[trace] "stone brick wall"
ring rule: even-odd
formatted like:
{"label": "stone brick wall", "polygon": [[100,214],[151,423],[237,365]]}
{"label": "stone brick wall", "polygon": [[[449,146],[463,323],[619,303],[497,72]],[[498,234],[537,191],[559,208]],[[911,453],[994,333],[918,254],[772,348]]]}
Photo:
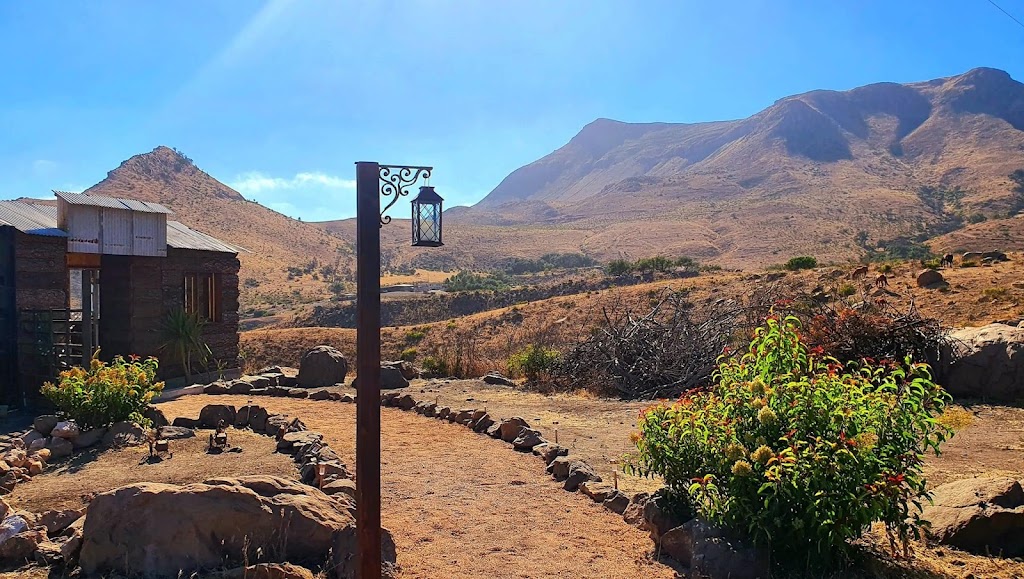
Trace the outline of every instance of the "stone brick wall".
{"label": "stone brick wall", "polygon": [[68,304],[66,258],[67,238],[42,236],[15,232],[15,267],[16,307],[18,311],[58,308],[66,308]]}

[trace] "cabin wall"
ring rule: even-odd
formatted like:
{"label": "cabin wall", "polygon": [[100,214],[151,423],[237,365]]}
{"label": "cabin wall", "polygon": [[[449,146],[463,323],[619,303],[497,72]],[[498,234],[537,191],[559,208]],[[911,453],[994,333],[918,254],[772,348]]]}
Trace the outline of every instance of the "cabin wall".
{"label": "cabin wall", "polygon": [[13,227],[0,227],[0,400],[9,405],[17,399],[17,390],[15,386],[16,368],[16,345],[17,311],[15,307],[14,236],[16,231]]}
{"label": "cabin wall", "polygon": [[36,351],[40,348],[38,328],[27,322],[20,313],[26,310],[40,310],[63,309],[68,307],[66,258],[67,239],[63,237],[30,235],[15,231],[13,235],[14,263],[15,308],[19,315],[16,332],[17,348],[15,388],[3,392],[5,401],[15,405],[26,401],[29,405],[39,403],[40,397],[39,390],[44,380],[52,378],[47,367]]}

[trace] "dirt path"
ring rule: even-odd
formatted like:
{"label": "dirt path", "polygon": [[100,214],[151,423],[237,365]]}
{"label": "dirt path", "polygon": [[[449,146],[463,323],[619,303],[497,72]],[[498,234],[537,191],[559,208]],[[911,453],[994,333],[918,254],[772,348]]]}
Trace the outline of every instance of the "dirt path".
{"label": "dirt path", "polygon": [[[672,569],[652,559],[652,543],[646,535],[581,495],[565,492],[544,473],[537,457],[512,451],[510,447],[459,426],[392,409],[382,409],[383,521],[395,536],[403,578],[474,577],[501,579],[574,577],[615,579],[674,577]],[[255,401],[273,411],[301,417],[310,429],[323,433],[328,444],[354,466],[354,405],[275,398],[261,398]],[[189,396],[159,405],[169,417],[179,416],[196,417],[203,406],[212,402],[242,406],[249,400],[243,396]]]}

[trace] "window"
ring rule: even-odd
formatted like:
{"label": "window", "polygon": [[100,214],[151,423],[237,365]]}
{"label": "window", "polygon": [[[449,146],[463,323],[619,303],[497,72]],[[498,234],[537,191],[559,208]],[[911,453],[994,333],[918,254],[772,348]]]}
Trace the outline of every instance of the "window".
{"label": "window", "polygon": [[222,321],[221,295],[222,291],[220,275],[207,273],[190,273],[185,275],[184,284],[184,308],[186,313],[198,315],[201,319],[211,322],[218,322]]}

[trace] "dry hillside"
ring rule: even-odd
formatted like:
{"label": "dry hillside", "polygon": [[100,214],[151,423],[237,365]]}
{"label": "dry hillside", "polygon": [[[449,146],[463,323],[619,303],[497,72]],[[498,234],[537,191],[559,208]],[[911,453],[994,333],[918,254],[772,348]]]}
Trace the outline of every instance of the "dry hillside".
{"label": "dry hillside", "polygon": [[239,257],[242,264],[242,301],[245,306],[279,303],[287,306],[296,302],[324,297],[327,283],[305,275],[296,280],[288,280],[287,267],[303,267],[314,259],[321,265],[348,265],[351,261],[351,245],[315,225],[295,220],[251,201],[198,168],[183,154],[161,145],[149,153],[137,155],[125,161],[102,181],[88,189],[85,193],[133,198],[164,204],[174,211],[174,218],[194,228],[246,249]]}
{"label": "dry hillside", "polygon": [[[857,234],[865,232],[864,245],[875,246],[897,238],[942,233],[951,215],[999,217],[1014,208],[1007,174],[1024,166],[1024,86],[1000,70],[976,69],[958,76],[910,84],[880,83],[842,92],[821,90],[781,99],[760,113],[741,120],[691,124],[650,123],[634,125],[601,118],[588,125],[562,148],[510,174],[484,199],[472,208],[456,208],[446,214],[448,248],[424,251],[404,247],[405,227],[384,228],[390,242],[399,247],[400,259],[423,266],[452,263],[483,268],[508,255],[534,256],[551,251],[580,251],[606,259],[624,254],[634,258],[660,253],[688,255],[727,266],[748,267],[778,263],[793,255],[809,254],[837,262],[851,261],[863,253]],[[963,191],[963,199],[942,207],[929,206],[917,193],[923,186]],[[351,222],[330,222],[325,226],[350,237]]]}

